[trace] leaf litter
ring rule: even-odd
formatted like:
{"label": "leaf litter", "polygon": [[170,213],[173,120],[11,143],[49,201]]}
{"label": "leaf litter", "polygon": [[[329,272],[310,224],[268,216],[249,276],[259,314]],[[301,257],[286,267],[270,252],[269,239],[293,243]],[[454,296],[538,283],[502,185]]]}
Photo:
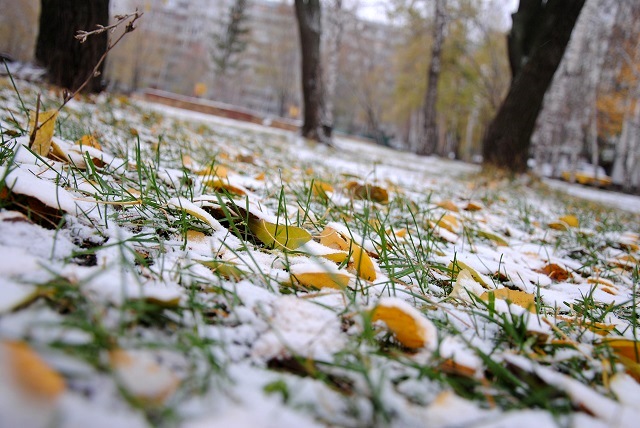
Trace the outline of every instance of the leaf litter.
{"label": "leaf litter", "polygon": [[[635,402],[640,376],[637,297],[640,240],[637,215],[569,198],[529,178],[500,180],[478,174],[477,167],[451,161],[417,157],[349,139],[337,139],[336,148],[314,146],[290,133],[108,95],[72,102],[30,141],[27,123],[11,86],[1,82],[0,185],[0,426],[297,426],[549,426],[627,426],[639,416]],[[37,87],[19,83],[21,97],[36,111]]]}

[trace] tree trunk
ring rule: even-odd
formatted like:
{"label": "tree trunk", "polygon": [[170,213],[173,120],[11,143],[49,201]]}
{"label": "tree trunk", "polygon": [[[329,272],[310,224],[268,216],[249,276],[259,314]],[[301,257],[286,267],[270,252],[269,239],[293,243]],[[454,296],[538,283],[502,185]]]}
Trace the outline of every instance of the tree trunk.
{"label": "tree trunk", "polygon": [[302,69],[303,109],[303,123],[301,131],[304,137],[329,144],[331,139],[326,135],[322,122],[324,115],[324,89],[322,81],[322,72],[320,51],[321,31],[321,8],[319,0],[295,0],[295,7],[299,30],[300,38]]}
{"label": "tree trunk", "polygon": [[[41,11],[38,37],[36,48],[36,58],[47,69],[50,82],[56,85],[73,91],[80,87],[85,80],[91,76],[93,69],[107,49],[108,34],[104,33],[90,36],[83,44],[74,37],[79,30],[89,31],[96,29],[96,25],[109,25],[109,0],[72,0],[63,2],[52,0],[41,0]],[[92,77],[83,92],[93,93],[101,91],[104,87],[102,75]],[[99,70],[101,74],[104,63]]]}
{"label": "tree trunk", "polygon": [[433,42],[430,62],[427,79],[427,89],[425,93],[424,110],[424,131],[418,149],[418,154],[427,155],[433,154],[437,148],[438,136],[437,113],[436,109],[438,93],[438,85],[441,69],[442,46],[444,42],[445,20],[445,0],[435,0],[435,8],[433,32]]}
{"label": "tree trunk", "polygon": [[334,0],[332,9],[328,15],[327,23],[329,24],[327,41],[328,61],[325,75],[326,99],[323,119],[322,119],[324,131],[328,137],[332,136],[334,121],[333,113],[334,105],[333,101],[337,81],[339,56],[341,46],[344,23],[342,4],[342,0]]}
{"label": "tree trunk", "polygon": [[[527,170],[527,162],[532,133],[546,92],[561,61],[572,32],[585,0],[548,0],[543,5],[543,1],[521,0],[519,9],[514,16],[514,27],[511,33],[523,33],[522,40],[536,40],[533,46],[527,49],[525,44],[523,50],[525,54],[521,57],[509,53],[516,68],[507,96],[490,125],[483,141],[483,150],[484,164],[516,172],[523,172]],[[529,13],[532,7],[537,11],[537,19],[527,18],[528,26],[522,28],[518,17]],[[509,45],[510,51],[515,43],[510,41]]]}

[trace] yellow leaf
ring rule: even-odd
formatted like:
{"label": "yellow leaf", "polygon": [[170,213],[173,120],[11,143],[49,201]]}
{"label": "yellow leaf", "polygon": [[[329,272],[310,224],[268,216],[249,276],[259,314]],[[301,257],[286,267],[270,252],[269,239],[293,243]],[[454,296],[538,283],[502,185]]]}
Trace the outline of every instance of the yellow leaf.
{"label": "yellow leaf", "polygon": [[336,231],[332,228],[328,227],[324,227],[326,228],[321,232],[320,237],[320,243],[330,248],[336,249],[344,251],[349,251],[349,243]]}
{"label": "yellow leaf", "polygon": [[100,144],[96,138],[92,135],[87,134],[82,137],[78,140],[77,140],[75,144],[82,147],[92,147],[99,150],[103,150]]}
{"label": "yellow leaf", "polygon": [[182,165],[189,170],[191,170],[194,168],[194,164],[193,160],[191,156],[187,154],[183,154],[182,157]]}
{"label": "yellow leaf", "polygon": [[179,296],[163,298],[151,296],[147,296],[141,299],[150,304],[163,308],[174,308],[178,307],[181,300]]}
{"label": "yellow leaf", "polygon": [[327,196],[327,192],[333,192],[334,190],[333,186],[325,182],[318,180],[314,180],[313,182],[312,189],[312,193],[317,196],[324,198],[328,197]]}
{"label": "yellow leaf", "polygon": [[450,269],[454,275],[458,275],[462,270],[467,270],[473,278],[473,279],[479,283],[485,288],[489,289],[493,289],[494,287],[493,283],[484,275],[478,272],[473,268],[467,264],[460,260],[456,260],[454,266],[453,262],[449,264],[448,269]]}
{"label": "yellow leaf", "polygon": [[[38,122],[37,126],[35,122],[36,121],[35,112],[30,113],[29,123],[30,135],[32,135],[35,131],[35,138],[31,147],[30,148],[37,154],[41,156],[48,156],[51,145],[51,140],[53,136],[58,112],[55,110],[51,110],[47,111],[41,111],[38,115]],[[40,128],[36,130],[39,126]]]}
{"label": "yellow leaf", "polygon": [[352,197],[357,199],[368,200],[375,202],[384,203],[388,203],[389,197],[387,190],[379,186],[368,184],[362,185],[354,181],[346,183],[345,187],[349,192]]}
{"label": "yellow leaf", "polygon": [[333,248],[328,247],[317,242],[313,240],[311,240],[306,243],[298,248],[299,251],[303,252],[308,255],[317,257],[321,257],[328,260],[338,263],[341,263],[348,259],[349,254],[345,251]]}
{"label": "yellow leaf", "polygon": [[373,281],[376,279],[376,275],[375,268],[371,259],[364,249],[353,241],[351,241],[351,249],[355,267],[357,274],[359,277],[369,281]]}
{"label": "yellow leaf", "polygon": [[213,272],[218,274],[225,278],[230,279],[238,280],[242,279],[246,274],[232,263],[219,260],[208,260],[206,261],[197,261],[201,264],[211,269]]}
{"label": "yellow leaf", "polygon": [[201,243],[205,242],[206,238],[205,234],[199,231],[193,230],[189,229],[186,234],[187,242],[197,243]]}
{"label": "yellow leaf", "polygon": [[217,178],[213,178],[215,179],[207,180],[203,181],[203,184],[207,187],[212,189],[215,191],[225,190],[229,193],[242,196],[246,194],[246,191],[238,187],[232,185],[224,181]]}
{"label": "yellow leaf", "polygon": [[401,344],[406,347],[415,349],[425,347],[434,348],[437,340],[437,331],[434,325],[423,314],[406,302],[398,298],[387,297],[380,299],[372,313],[372,321],[382,320]]}
{"label": "yellow leaf", "polygon": [[369,281],[375,280],[377,275],[376,274],[374,264],[369,256],[363,248],[348,237],[345,236],[331,227],[327,226],[320,234],[320,243],[325,246],[344,251],[351,252],[354,263],[354,266],[358,276]]}
{"label": "yellow leaf", "polygon": [[570,278],[571,274],[567,270],[560,266],[552,263],[545,266],[541,271],[541,272],[545,274],[550,278],[559,282],[563,282]]}
{"label": "yellow leaf", "polygon": [[168,206],[177,209],[182,210],[190,214],[209,225],[212,229],[217,230],[222,230],[223,226],[215,219],[208,213],[185,198],[181,197],[173,198],[168,201]]}
{"label": "yellow leaf", "polygon": [[[7,353],[11,372],[14,378],[23,389],[34,395],[43,399],[54,399],[64,392],[66,387],[63,378],[43,361],[36,352],[31,349],[27,343],[16,341],[6,341],[2,343]],[[2,382],[6,382],[5,378]]]}
{"label": "yellow leaf", "polygon": [[292,272],[292,277],[302,285],[311,288],[329,288],[342,289],[346,288],[351,277],[348,273],[322,272],[305,272],[294,274]]}
{"label": "yellow leaf", "polygon": [[249,220],[249,228],[256,237],[268,247],[273,248],[293,250],[299,247],[312,239],[311,234],[305,230],[299,227],[282,224],[276,224],[268,222],[262,219],[257,219],[253,218]]}
{"label": "yellow leaf", "polygon": [[565,223],[566,224],[570,227],[576,228],[579,227],[579,221],[577,217],[573,215],[567,215],[560,217],[558,220]]}
{"label": "yellow leaf", "polygon": [[472,201],[469,201],[465,208],[463,208],[467,211],[473,211],[471,212],[479,211],[483,209],[483,205],[481,203]]}
{"label": "yellow leaf", "polygon": [[395,232],[396,237],[400,238],[404,238],[407,234],[407,229],[405,228],[403,228],[396,231]]}
{"label": "yellow leaf", "polygon": [[507,301],[524,308],[533,313],[536,312],[535,300],[533,295],[522,291],[507,289],[509,288],[503,288],[485,292],[479,297],[485,301],[489,301],[491,293],[495,298]]}
{"label": "yellow leaf", "polygon": [[454,215],[450,214],[445,214],[438,219],[435,223],[435,225],[440,227],[452,233],[457,234],[460,228],[460,224],[458,220]]}
{"label": "yellow leaf", "polygon": [[446,210],[454,212],[459,212],[459,208],[458,207],[453,201],[449,200],[445,200],[437,204],[437,206]]}
{"label": "yellow leaf", "polygon": [[567,231],[569,227],[570,226],[566,223],[560,220],[548,223],[548,227],[555,230],[562,231]]}
{"label": "yellow leaf", "polygon": [[632,340],[624,338],[607,338],[602,340],[602,343],[604,343],[611,347],[612,349],[617,355],[626,357],[636,362],[640,363],[640,341]]}
{"label": "yellow leaf", "polygon": [[492,241],[498,246],[508,246],[508,242],[505,237],[502,236],[498,234],[482,230],[478,230],[478,236],[486,238]]}
{"label": "yellow leaf", "polygon": [[209,166],[200,170],[196,172],[197,175],[208,176],[222,178],[227,178],[228,174],[228,169],[221,165],[212,165],[214,166]]}

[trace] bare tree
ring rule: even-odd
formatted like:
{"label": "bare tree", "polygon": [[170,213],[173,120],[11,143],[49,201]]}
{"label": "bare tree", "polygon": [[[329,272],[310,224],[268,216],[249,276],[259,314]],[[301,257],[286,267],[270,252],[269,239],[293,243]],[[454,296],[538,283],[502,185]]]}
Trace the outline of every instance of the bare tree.
{"label": "bare tree", "polygon": [[302,131],[303,136],[323,143],[330,144],[330,139],[325,130],[322,122],[324,115],[325,103],[320,46],[322,30],[321,21],[321,6],[319,0],[295,0],[295,7],[300,37],[303,99],[304,109]]}
{"label": "bare tree", "polygon": [[532,133],[546,92],[560,63],[585,0],[521,0],[517,11],[513,16],[513,26],[508,38],[509,56],[512,73],[512,80],[508,94],[490,125],[483,141],[483,150],[484,164],[516,172],[526,171]]}
{"label": "bare tree", "polygon": [[94,73],[94,77],[84,88],[84,92],[100,92],[104,87],[101,75],[102,64],[95,74],[94,68],[107,48],[108,33],[102,33],[88,39],[82,44],[74,37],[79,30],[92,30],[100,25],[107,26],[109,22],[109,0],[96,0],[92,1],[72,0],[61,2],[53,0],[42,0],[40,22],[36,50],[36,59],[47,68],[49,80],[56,85],[74,91],[82,85],[90,74]]}

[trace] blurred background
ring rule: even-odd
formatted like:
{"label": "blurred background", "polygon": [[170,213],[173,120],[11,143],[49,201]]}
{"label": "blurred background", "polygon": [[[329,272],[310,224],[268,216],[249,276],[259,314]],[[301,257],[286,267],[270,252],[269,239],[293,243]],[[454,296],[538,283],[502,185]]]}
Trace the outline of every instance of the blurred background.
{"label": "blurred background", "polygon": [[[145,12],[136,29],[109,53],[102,78],[108,90],[123,93],[165,92],[248,110],[266,118],[281,118],[296,122],[301,120],[302,104],[299,39],[293,0],[110,0],[111,15],[139,10]],[[640,2],[636,0],[587,0],[572,34],[571,40],[546,96],[531,141],[531,164],[541,175],[584,181],[588,184],[617,187],[635,193],[640,187],[640,52]],[[331,83],[330,100],[335,132],[359,136],[402,150],[417,151],[424,125],[424,105],[434,37],[434,8],[431,0],[322,0],[322,51],[325,76]],[[446,0],[443,11],[446,18],[442,42],[441,73],[438,82],[436,155],[468,161],[481,160],[483,136],[508,90],[511,78],[506,40],[518,1]],[[0,0],[0,54],[20,63],[34,61],[41,2],[37,0]]]}

